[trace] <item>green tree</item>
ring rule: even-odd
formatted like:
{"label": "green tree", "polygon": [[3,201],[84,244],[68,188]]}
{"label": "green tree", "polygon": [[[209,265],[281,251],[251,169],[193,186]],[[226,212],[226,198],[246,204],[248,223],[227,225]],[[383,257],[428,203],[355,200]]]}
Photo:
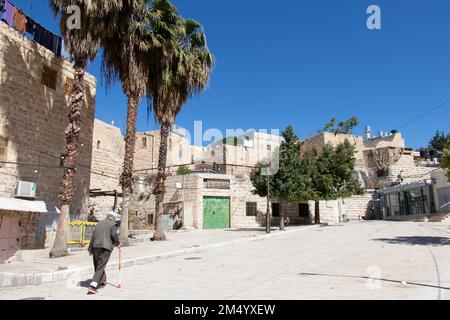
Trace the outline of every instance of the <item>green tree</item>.
{"label": "green tree", "polygon": [[[300,141],[295,135],[292,127],[288,127],[283,133],[284,140],[279,149],[279,171],[272,177],[270,177],[270,198],[279,198],[282,217],[284,218],[283,211],[283,203],[288,202],[296,202],[313,200],[316,201],[316,223],[320,222],[320,216],[318,210],[318,200],[334,200],[343,197],[349,197],[356,194],[363,194],[364,190],[360,185],[358,181],[353,178],[353,174],[356,162],[354,155],[355,148],[348,140],[334,148],[330,145],[325,146],[322,155],[317,158],[313,154],[307,153],[301,156],[299,151]],[[250,179],[255,189],[253,193],[263,197],[267,196],[267,178],[261,174],[262,165],[259,165],[257,169],[250,174]],[[281,223],[280,228],[285,228]],[[282,224],[284,219],[280,219]]]}
{"label": "green tree", "polygon": [[160,145],[157,177],[154,192],[156,199],[155,213],[156,217],[156,229],[152,240],[165,240],[166,236],[161,228],[162,206],[165,193],[166,167],[168,144],[168,139],[170,128],[182,108],[194,94],[202,92],[207,86],[214,63],[213,57],[207,46],[206,37],[202,30],[202,26],[196,21],[188,19],[181,21],[181,31],[178,36],[176,49],[168,51],[157,48],[151,51],[151,63],[148,82],[148,91],[151,96],[155,118],[161,126],[160,133],[161,138]]}
{"label": "green tree", "polygon": [[345,142],[340,144],[336,147],[332,147],[331,145],[326,145],[321,156],[317,160],[317,176],[315,180],[315,188],[321,200],[332,200],[344,197],[349,197],[356,194],[363,194],[364,190],[360,185],[358,181],[353,178],[353,174],[356,162],[354,155],[355,151],[355,147],[347,140]]}
{"label": "green tree", "polygon": [[189,175],[191,172],[192,171],[188,168],[184,166],[182,166],[177,169],[176,174],[177,175],[181,176],[182,175]]}
{"label": "green tree", "polygon": [[443,150],[444,152],[443,160],[442,162],[443,168],[447,169],[447,174],[450,182],[450,142],[450,131],[447,136],[447,141],[445,145]]}
{"label": "green tree", "polygon": [[[300,141],[296,135],[292,126],[288,126],[282,134],[284,139],[276,153],[279,158],[279,167],[277,172],[269,179],[270,189],[270,197],[277,197],[280,203],[280,230],[285,230],[284,221],[285,217],[284,204],[292,202],[310,200],[315,197],[315,193],[313,189],[313,181],[312,177],[308,175],[311,168],[306,168],[302,165],[309,162],[312,158],[308,157],[303,159],[300,155]],[[267,196],[267,177],[261,174],[262,164],[258,169],[253,171],[250,176],[251,181],[255,189],[253,193],[263,197]]]}
{"label": "green tree", "polygon": [[[102,38],[105,34],[104,30],[111,16],[115,14],[117,9],[121,7],[121,1],[100,1],[66,0],[49,0],[50,5],[54,11],[55,17],[60,14],[60,31],[64,41],[66,51],[72,56],[74,63],[74,74],[73,85],[68,110],[68,125],[65,131],[66,144],[65,151],[62,157],[64,166],[64,171],[59,195],[60,213],[55,239],[49,254],[53,258],[65,256],[68,254],[67,247],[67,238],[70,207],[75,190],[75,184],[77,167],[79,140],[81,132],[81,123],[83,108],[83,102],[85,98],[85,85],[84,80],[87,63],[95,58],[99,49]],[[69,28],[67,22],[70,15],[67,11],[69,5],[76,5],[81,9],[80,28]]]}
{"label": "green tree", "polygon": [[133,191],[133,180],[134,156],[136,136],[136,123],[139,104],[146,93],[149,68],[148,54],[151,48],[158,48],[169,47],[171,42],[174,42],[180,29],[175,8],[166,0],[153,0],[149,9],[147,0],[134,1],[130,0],[124,2],[114,19],[108,27],[110,36],[103,39],[102,73],[106,80],[108,87],[118,79],[128,100],[124,159],[123,170],[120,181],[122,188],[123,196],[122,221],[120,233],[121,243],[125,246],[129,245],[128,214],[130,201]]}
{"label": "green tree", "polygon": [[351,117],[351,118],[345,121],[341,121],[336,125],[337,120],[334,118],[329,121],[325,126],[324,128],[318,131],[319,133],[326,132],[330,132],[336,134],[334,135],[341,134],[351,134],[354,128],[359,124],[359,120],[355,117]]}
{"label": "green tree", "polygon": [[440,151],[444,151],[446,145],[448,145],[449,141],[449,137],[444,134],[444,132],[441,132],[438,130],[435,135],[429,142],[429,148],[431,148]]}

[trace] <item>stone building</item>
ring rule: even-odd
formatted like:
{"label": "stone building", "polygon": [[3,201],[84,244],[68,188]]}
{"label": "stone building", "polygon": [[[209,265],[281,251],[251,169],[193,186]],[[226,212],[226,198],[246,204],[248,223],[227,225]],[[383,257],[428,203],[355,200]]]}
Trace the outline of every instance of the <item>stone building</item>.
{"label": "stone building", "polygon": [[253,131],[233,137],[229,137],[213,144],[206,149],[203,155],[203,162],[210,164],[215,164],[216,168],[220,173],[237,175],[241,176],[245,176],[259,164],[272,158],[282,142],[282,137],[278,135],[270,134],[262,132]]}
{"label": "stone building", "polygon": [[[169,136],[169,147],[167,167],[166,193],[164,203],[164,227],[168,229],[180,226],[180,220],[185,228],[218,228],[225,225],[233,228],[258,227],[265,224],[266,199],[253,194],[253,188],[249,176],[250,172],[260,163],[272,158],[282,141],[282,137],[260,132],[250,132],[217,142],[206,148],[191,145],[188,136],[182,128],[173,126]],[[137,133],[136,149],[134,157],[135,169],[135,186],[129,213],[131,229],[149,228],[154,224],[155,199],[153,194],[154,182],[158,160],[160,139],[159,131]],[[93,168],[91,188],[91,195],[114,190],[118,181],[113,178],[120,176],[124,142],[119,130],[100,121],[95,121],[93,148]],[[328,223],[335,223],[348,220],[360,220],[366,216],[373,193],[363,196],[343,199],[338,203],[328,201],[320,204],[321,217]],[[284,204],[284,210],[291,224],[305,224],[315,222],[315,202],[309,202]],[[99,219],[110,209],[113,202],[111,195],[90,198],[98,204],[97,214]],[[271,208],[274,226],[279,223],[280,205],[276,199],[271,199]],[[219,206],[223,216],[223,220],[213,221],[211,209]],[[177,176],[177,169],[181,166],[191,169],[191,174]],[[116,151],[117,158],[112,159],[111,152],[106,152],[103,148]],[[318,151],[326,144],[317,145]],[[102,178],[98,173],[109,175]],[[363,164],[361,151],[361,165]]]}
{"label": "stone building", "polygon": [[50,247],[53,242],[56,225],[56,218],[59,213],[58,208],[43,201],[29,201],[20,199],[8,198],[0,198],[0,264],[11,259],[15,256],[22,250],[41,249]]}
{"label": "stone building", "polygon": [[[67,117],[69,97],[73,80],[73,69],[71,63],[53,53],[0,21],[0,197],[14,197],[18,181],[33,182],[36,187],[36,195],[35,199],[58,205],[58,197],[63,171],[61,164],[61,156],[65,148],[65,131],[68,121]],[[87,211],[90,180],[90,169],[91,165],[96,85],[96,80],[91,74],[86,74],[86,100],[83,109],[76,189],[71,209],[72,216],[78,216]]]}
{"label": "stone building", "polygon": [[[415,154],[411,148],[407,148],[401,133],[395,132],[389,134],[383,133],[373,138],[370,133],[366,137],[351,135],[324,132],[305,140],[301,148],[301,153],[311,152],[319,157],[324,146],[328,144],[335,147],[339,144],[348,141],[355,146],[355,152],[356,166],[354,175],[366,189],[366,195],[352,198],[332,201],[320,201],[320,214],[326,218],[320,222],[351,220],[361,219],[363,217],[369,217],[380,218],[388,216],[432,213],[436,212],[438,203],[436,186],[433,187],[433,179],[441,181],[435,177],[436,167],[424,165],[415,162]],[[440,202],[444,201],[445,196],[441,196]],[[441,194],[446,190],[442,186]]]}
{"label": "stone building", "polygon": [[[253,194],[253,188],[248,174],[255,168],[258,163],[270,158],[279,146],[282,140],[280,136],[257,132],[251,132],[246,134],[217,142],[207,148],[200,148],[190,145],[185,135],[178,137],[171,132],[171,140],[179,144],[191,158],[181,158],[182,153],[177,153],[178,149],[172,150],[168,163],[168,171],[169,175],[166,182],[166,193],[164,203],[164,227],[170,229],[177,226],[180,218],[183,222],[183,226],[188,228],[209,229],[229,227],[233,228],[258,227],[265,223],[264,217],[267,205],[266,199]],[[154,187],[154,182],[153,178],[156,171],[147,169],[141,169],[136,172],[136,178],[135,196],[133,200],[131,214],[134,226],[152,225],[154,221],[155,201],[152,191]],[[311,222],[309,203],[299,204],[286,204],[285,210],[291,222],[299,224]],[[273,224],[279,224],[279,206],[276,200],[272,198]],[[144,148],[145,143],[141,144],[141,152],[153,145],[150,141],[157,141],[156,151],[159,147],[158,135],[151,135],[146,132],[145,137],[152,137]],[[183,165],[192,170],[191,174],[178,176],[175,170],[169,168]],[[219,209],[221,219],[215,218],[214,208]],[[150,156],[137,153],[135,159]],[[154,153],[155,161],[157,161],[157,153]]]}
{"label": "stone building", "polygon": [[[201,162],[203,158],[204,147],[192,145],[186,132],[186,130],[175,125],[171,129],[169,135],[167,160],[167,164],[169,167],[169,171],[175,171],[180,166],[184,166],[193,167],[192,164]],[[156,169],[158,165],[160,138],[160,133],[159,129],[154,131],[144,132],[138,132],[137,134],[135,151],[134,166],[135,170],[139,172],[149,172]]]}
{"label": "stone building", "polygon": [[444,217],[450,214],[450,185],[447,170],[443,169],[435,169],[431,174],[431,179],[422,179],[411,182],[403,183],[378,190],[380,202],[380,210],[378,218],[383,219],[402,220],[426,216],[440,216]]}
{"label": "stone building", "polygon": [[415,164],[413,149],[407,148],[401,133],[397,132],[372,138],[364,138],[361,136],[323,132],[304,141],[301,148],[301,153],[310,152],[318,156],[320,156],[324,146],[328,144],[334,147],[347,140],[355,147],[355,157],[356,161],[355,176],[366,189],[377,189],[386,187],[398,182],[411,182],[416,180],[429,178],[433,168],[423,166],[419,166]]}
{"label": "stone building", "polygon": [[98,220],[104,218],[114,205],[114,200],[115,190],[119,195],[121,190],[120,181],[120,176],[122,172],[124,155],[125,142],[123,137],[119,128],[114,126],[114,124],[108,124],[95,118],[93,133],[92,144],[91,182],[90,184],[90,206]]}
{"label": "stone building", "polygon": [[[248,177],[240,177],[236,175],[198,172],[193,172],[189,175],[171,176],[166,179],[166,194],[164,200],[164,215],[163,222],[164,228],[170,230],[181,224],[184,228],[207,229],[242,228],[259,227],[265,224],[265,214],[267,206],[266,198],[262,198],[252,193],[253,187]],[[137,211],[139,217],[142,211],[146,213],[146,224],[151,225],[154,221],[155,200],[151,193],[153,185],[140,183],[138,191],[143,195],[134,200],[134,207]],[[310,222],[308,203],[306,213],[299,214],[299,204],[287,204],[285,208],[287,216],[293,224],[302,224]],[[278,204],[274,198],[271,205],[274,213],[273,224],[278,226],[279,220],[279,212],[276,208]]]}

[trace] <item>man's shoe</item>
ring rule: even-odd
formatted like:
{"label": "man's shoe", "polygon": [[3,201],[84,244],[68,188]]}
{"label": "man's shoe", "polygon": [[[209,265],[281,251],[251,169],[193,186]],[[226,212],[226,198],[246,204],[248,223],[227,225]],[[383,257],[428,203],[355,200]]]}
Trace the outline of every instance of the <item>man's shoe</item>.
{"label": "man's shoe", "polygon": [[96,288],[91,286],[90,286],[88,291],[87,294],[90,295],[97,294],[98,292]]}
{"label": "man's shoe", "polygon": [[106,283],[103,283],[99,285],[98,288],[98,289],[102,289],[106,287]]}

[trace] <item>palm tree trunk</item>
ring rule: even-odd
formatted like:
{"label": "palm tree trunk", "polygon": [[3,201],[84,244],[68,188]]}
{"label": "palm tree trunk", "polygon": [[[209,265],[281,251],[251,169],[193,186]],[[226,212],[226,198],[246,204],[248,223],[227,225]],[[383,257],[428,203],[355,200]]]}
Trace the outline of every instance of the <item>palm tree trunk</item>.
{"label": "palm tree trunk", "polygon": [[69,120],[69,124],[65,131],[66,139],[66,149],[63,156],[64,164],[64,171],[59,195],[60,209],[60,216],[56,232],[56,236],[51,250],[49,254],[52,258],[60,257],[68,255],[67,247],[69,214],[72,201],[76,186],[76,168],[78,157],[78,149],[81,125],[81,117],[82,107],[85,95],[85,87],[84,80],[86,64],[86,57],[75,59],[74,70],[74,81],[72,90],[68,116]]}
{"label": "palm tree trunk", "polygon": [[165,173],[167,159],[168,141],[170,127],[167,122],[162,124],[160,132],[161,138],[159,154],[158,172],[156,180],[156,186],[154,192],[156,199],[155,211],[156,221],[155,232],[153,236],[153,240],[160,241],[166,240],[166,235],[162,229],[162,225],[163,203],[165,193],[165,189],[166,171]]}
{"label": "palm tree trunk", "polygon": [[127,131],[125,141],[125,149],[123,171],[121,178],[122,189],[123,193],[123,206],[121,214],[120,241],[123,246],[129,246],[129,237],[128,239],[129,231],[129,207],[131,198],[133,191],[133,180],[134,158],[136,135],[136,122],[139,103],[141,99],[140,95],[128,95],[127,122]]}
{"label": "palm tree trunk", "polygon": [[285,229],[284,218],[285,220],[285,216],[284,212],[285,214],[284,208],[283,201],[280,200],[280,205],[279,203],[280,209],[280,223],[279,227],[281,231],[284,231]]}

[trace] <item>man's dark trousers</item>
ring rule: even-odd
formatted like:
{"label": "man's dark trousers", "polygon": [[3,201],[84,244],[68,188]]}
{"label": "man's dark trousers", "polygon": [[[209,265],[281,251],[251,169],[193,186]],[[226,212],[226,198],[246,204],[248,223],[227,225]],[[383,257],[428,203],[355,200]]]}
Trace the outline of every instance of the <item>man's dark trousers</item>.
{"label": "man's dark trousers", "polygon": [[94,248],[93,251],[93,257],[95,272],[94,276],[92,280],[93,282],[97,283],[97,286],[102,284],[106,284],[106,274],[105,269],[109,259],[111,255],[111,251],[107,249],[101,248]]}

